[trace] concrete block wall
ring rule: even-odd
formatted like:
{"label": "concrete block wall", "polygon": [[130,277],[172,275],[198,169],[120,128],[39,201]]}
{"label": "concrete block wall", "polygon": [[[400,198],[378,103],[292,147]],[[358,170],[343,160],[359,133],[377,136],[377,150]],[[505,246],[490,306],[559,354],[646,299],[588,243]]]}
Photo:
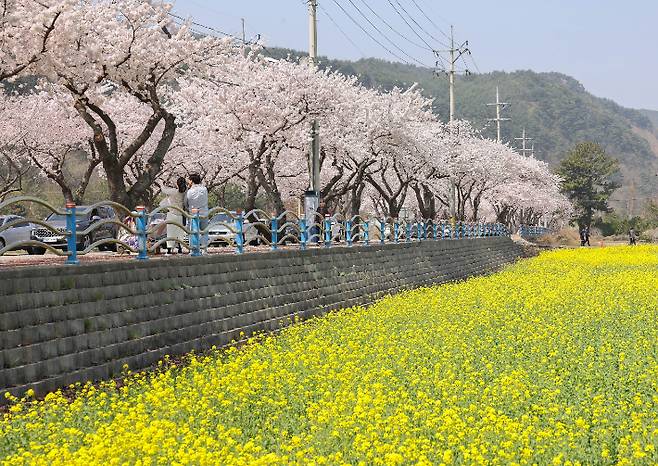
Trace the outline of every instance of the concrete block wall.
{"label": "concrete block wall", "polygon": [[79,381],[106,379],[120,374],[124,363],[134,370],[148,367],[164,357],[226,345],[240,338],[240,333],[277,330],[296,318],[306,319],[333,310],[371,302],[379,297],[405,289],[457,280],[491,271],[518,258],[522,250],[508,238],[481,238],[365,247],[293,250],[254,254],[172,258],[167,260],[109,262],[71,266],[35,267],[0,271],[0,396],[6,389],[19,396],[32,387],[38,396]]}

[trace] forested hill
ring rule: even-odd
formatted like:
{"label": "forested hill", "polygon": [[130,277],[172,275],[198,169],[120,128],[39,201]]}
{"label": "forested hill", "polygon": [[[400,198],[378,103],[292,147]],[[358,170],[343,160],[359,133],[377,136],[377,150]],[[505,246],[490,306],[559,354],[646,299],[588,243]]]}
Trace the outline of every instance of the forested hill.
{"label": "forested hill", "polygon": [[[538,73],[531,71],[497,72],[459,77],[456,85],[457,105],[457,117],[471,120],[477,128],[484,128],[484,135],[495,137],[495,126],[486,120],[494,116],[494,108],[485,105],[495,101],[495,88],[499,86],[501,100],[512,104],[502,115],[513,119],[504,123],[502,135],[505,142],[520,136],[524,127],[535,144],[536,156],[553,164],[557,163],[566,151],[577,142],[588,140],[597,142],[622,163],[625,187],[635,182],[639,194],[655,196],[655,174],[658,170],[658,122],[650,117],[658,119],[658,115],[622,107],[610,100],[593,96],[577,80],[559,73]],[[365,86],[389,89],[395,86],[406,87],[417,82],[427,95],[434,98],[434,110],[444,121],[448,115],[448,82],[443,75],[435,75],[429,69],[376,59],[352,61],[334,60],[322,57],[319,66],[338,70],[346,74],[358,76]],[[294,50],[268,48],[265,52],[276,58],[301,57],[305,54]],[[626,189],[622,189],[615,197],[624,198]]]}

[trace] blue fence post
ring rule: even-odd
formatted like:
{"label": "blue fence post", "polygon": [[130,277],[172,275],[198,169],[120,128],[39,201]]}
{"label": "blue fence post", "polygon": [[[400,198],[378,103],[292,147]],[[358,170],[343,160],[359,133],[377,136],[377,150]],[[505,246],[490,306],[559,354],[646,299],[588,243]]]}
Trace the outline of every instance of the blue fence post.
{"label": "blue fence post", "polygon": [[306,250],[307,248],[307,240],[308,242],[307,233],[308,235],[307,230],[306,220],[304,216],[303,216],[299,219],[300,237],[300,246],[301,250]]}
{"label": "blue fence post", "polygon": [[67,243],[68,255],[66,264],[75,265],[79,263],[77,256],[77,232],[76,211],[76,207],[75,203],[67,203],[66,205]]}
{"label": "blue fence post", "polygon": [[346,242],[348,247],[352,247],[352,223],[350,219],[346,220],[346,232],[345,230],[346,238]]}
{"label": "blue fence post", "polygon": [[406,241],[407,243],[411,242],[412,230],[412,224],[409,224],[411,223],[405,221],[406,223]]}
{"label": "blue fence post", "polygon": [[380,225],[380,244],[385,244],[386,228],[386,223],[383,219],[379,221]]}
{"label": "blue fence post", "polygon": [[137,260],[148,260],[147,227],[148,221],[146,213],[146,208],[143,206],[137,206],[136,209],[137,213],[136,224],[138,236],[138,253]]}
{"label": "blue fence post", "polygon": [[244,219],[243,212],[238,210],[236,221],[236,253],[241,255],[244,251],[244,242],[245,238],[243,233]]}
{"label": "blue fence post", "polygon": [[331,230],[331,220],[329,215],[325,213],[324,226],[324,237],[325,247],[328,248],[331,246],[332,233]]}
{"label": "blue fence post", "polygon": [[368,246],[369,244],[369,222],[367,219],[364,223],[364,242],[365,246]]}
{"label": "blue fence post", "polygon": [[278,237],[278,228],[279,230],[278,222],[278,218],[274,212],[272,216],[270,227],[271,231],[271,249],[273,250],[277,250],[279,238]]}
{"label": "blue fence post", "polygon": [[192,214],[191,219],[191,230],[192,234],[190,238],[190,256],[194,257],[198,257],[201,255],[200,248],[200,220],[199,213],[198,209],[192,209],[190,213]]}

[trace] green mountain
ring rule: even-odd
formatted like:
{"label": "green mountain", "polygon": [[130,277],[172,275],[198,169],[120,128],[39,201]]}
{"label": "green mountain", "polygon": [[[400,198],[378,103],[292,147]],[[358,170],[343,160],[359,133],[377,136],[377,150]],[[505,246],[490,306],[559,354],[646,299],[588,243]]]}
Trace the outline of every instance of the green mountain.
{"label": "green mountain", "polygon": [[[627,198],[634,197],[638,199],[658,196],[656,172],[658,174],[658,112],[636,110],[625,108],[608,99],[593,96],[575,79],[559,73],[539,73],[531,71],[497,72],[458,77],[456,85],[456,116],[469,120],[487,136],[495,138],[495,125],[487,120],[495,116],[493,108],[485,105],[495,101],[496,86],[500,89],[501,101],[510,102],[510,106],[503,111],[503,116],[512,119],[502,124],[502,139],[518,147],[518,142],[514,138],[520,137],[524,128],[535,144],[535,156],[552,164],[557,164],[567,150],[578,142],[588,140],[601,144],[609,154],[619,159],[622,167],[623,186],[615,195],[617,208],[624,210]],[[447,78],[428,69],[375,59],[348,61],[320,58],[320,66],[337,70],[345,74],[357,76],[364,85],[387,90],[395,86],[404,87],[417,82],[427,96],[434,98],[434,109],[441,119],[446,120],[449,112],[448,89]],[[266,53],[275,58],[303,58],[304,53],[286,49],[265,49]]]}

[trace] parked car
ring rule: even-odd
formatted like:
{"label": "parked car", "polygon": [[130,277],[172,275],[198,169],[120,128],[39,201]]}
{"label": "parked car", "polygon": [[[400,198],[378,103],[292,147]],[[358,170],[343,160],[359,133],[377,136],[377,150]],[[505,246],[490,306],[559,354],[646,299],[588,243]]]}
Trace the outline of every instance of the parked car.
{"label": "parked car", "polygon": [[[30,233],[34,226],[26,220],[25,222],[18,223],[12,227],[0,232],[0,249],[3,249],[4,247],[13,243],[17,243],[30,240]],[[4,215],[0,217],[0,227],[1,227],[15,221],[23,219],[23,217],[12,215]],[[14,250],[21,249],[28,250],[29,246],[19,246],[21,247],[11,249]]]}
{"label": "parked car", "polygon": [[[209,221],[208,238],[208,242],[209,246],[220,246],[235,245],[236,234],[228,226],[235,229],[236,224],[234,216],[238,216],[236,212],[231,212],[230,215],[226,213],[215,214]],[[257,226],[245,219],[243,222],[243,244],[248,245],[256,245],[260,244]],[[189,245],[189,239],[186,233],[183,240]]]}
{"label": "parked car", "polygon": [[163,239],[167,236],[167,226],[165,222],[167,217],[166,213],[161,212],[150,216],[149,219],[149,223],[147,227],[148,234],[148,238],[150,242],[156,242]]}
{"label": "parked car", "polygon": [[[117,216],[111,207],[101,206],[90,211],[84,215],[77,216],[76,228],[77,234],[77,250],[81,251],[88,248],[90,245],[99,240],[109,238],[117,238],[118,228],[117,224],[105,224],[97,228],[87,235],[80,234],[94,223],[107,219],[113,219]],[[32,229],[31,236],[32,240],[40,241],[55,248],[65,250],[67,249],[66,228],[66,215],[62,215],[54,213],[45,218],[45,222],[49,224],[56,232],[42,226]],[[31,254],[43,254],[46,250],[43,248],[35,247],[27,251]],[[108,244],[98,247],[102,250],[116,250],[116,244]],[[83,211],[89,208],[85,206],[78,206],[77,211]]]}

